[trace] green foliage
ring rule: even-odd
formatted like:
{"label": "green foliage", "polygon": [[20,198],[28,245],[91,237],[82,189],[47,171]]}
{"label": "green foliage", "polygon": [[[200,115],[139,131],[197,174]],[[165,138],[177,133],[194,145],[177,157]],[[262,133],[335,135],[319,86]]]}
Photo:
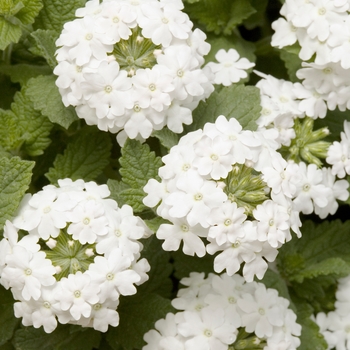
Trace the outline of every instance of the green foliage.
{"label": "green foliage", "polygon": [[26,327],[16,330],[13,342],[15,349],[28,350],[36,350],[40,349],[45,350],[91,350],[98,347],[101,339],[101,333],[92,329],[85,329],[81,328],[78,332],[71,326],[67,325],[60,325],[51,333],[47,334],[42,328],[38,329],[31,327]]}
{"label": "green foliage", "polygon": [[178,144],[179,140],[179,135],[173,132],[166,128],[163,128],[163,129],[155,131],[152,134],[152,136],[157,138],[158,140],[159,138],[160,143],[169,150],[172,147]]}
{"label": "green foliage", "polygon": [[18,64],[14,65],[0,64],[0,73],[9,76],[12,82],[19,83],[23,85],[31,78],[35,77],[39,75],[48,75],[52,74],[52,70],[46,66],[41,66],[29,64]]}
{"label": "green foliage", "polygon": [[67,129],[78,118],[73,107],[69,107],[67,108],[63,105],[61,96],[57,87],[55,84],[56,77],[52,75],[48,76],[40,76],[33,78],[28,81],[27,95],[33,103],[35,109],[40,111],[43,115],[48,117],[52,123],[56,123]]}
{"label": "green foliage", "polygon": [[292,53],[285,50],[281,50],[280,52],[280,56],[283,61],[284,61],[289,77],[290,81],[294,82],[298,82],[299,80],[296,75],[297,69],[298,71],[301,67],[301,62],[303,61],[299,58],[298,54]]}
{"label": "green foliage", "polygon": [[6,220],[11,218],[18,206],[30,184],[34,162],[22,160],[18,157],[14,157],[10,159],[6,158],[0,158],[0,227],[4,226]]}
{"label": "green foliage", "polygon": [[94,180],[103,170],[109,162],[111,146],[111,142],[108,134],[100,132],[95,128],[86,127],[80,131],[78,135],[69,142],[67,147],[65,150],[63,155],[58,154],[52,166],[46,176],[52,183],[57,183],[57,179],[63,179],[68,177],[74,180],[79,179],[83,179],[86,181]]}
{"label": "green foliage", "polygon": [[14,316],[13,307],[13,300],[12,293],[6,290],[1,285],[0,290],[0,346],[6,344],[6,342],[12,338],[14,331],[19,323],[19,319]]}
{"label": "green foliage", "polygon": [[36,16],[37,16],[43,5],[41,0],[0,0],[0,50],[4,50],[12,43],[17,43],[22,35],[22,27],[33,23]]}
{"label": "green foliage", "polygon": [[189,126],[185,126],[186,133],[192,131],[202,128],[208,122],[214,123],[219,115],[224,115],[227,119],[236,118],[245,130],[256,130],[257,126],[255,122],[259,117],[261,108],[260,103],[260,93],[258,88],[251,86],[246,86],[239,84],[222,88],[219,92],[215,91],[205,102],[202,101],[193,113],[193,123]]}
{"label": "green foliage", "polygon": [[235,27],[240,24],[251,15],[256,12],[255,8],[251,5],[250,1],[244,0],[202,0],[194,2],[189,0],[185,7],[185,11],[189,14],[190,18],[198,21],[202,25],[204,25],[207,31],[216,33],[217,34],[222,33],[226,35],[230,35]]}
{"label": "green foliage", "polygon": [[36,48],[32,48],[32,52],[37,54],[45,58],[49,66],[53,69],[57,64],[55,57],[55,52],[57,48],[55,44],[57,37],[57,33],[53,30],[45,30],[39,29],[34,32],[30,34],[34,39],[36,43]]}
{"label": "green foliage", "polygon": [[111,189],[113,198],[116,198],[118,202],[132,206],[135,212],[141,212],[148,208],[141,202],[145,196],[143,188],[151,178],[158,178],[158,170],[162,163],[160,157],[156,157],[155,153],[150,151],[148,144],[142,144],[138,141],[128,139],[121,151],[122,155],[119,161],[121,166],[120,171],[122,178],[122,185],[115,181],[110,181]]}
{"label": "green foliage", "polygon": [[75,16],[75,12],[77,8],[84,7],[86,0],[42,0],[44,6],[42,10],[36,20],[35,25],[36,28],[47,29],[57,31],[55,32],[60,33],[65,22],[74,20]]}
{"label": "green foliage", "polygon": [[322,275],[334,275],[339,278],[350,274],[350,241],[349,237],[350,227],[350,221],[343,223],[339,221],[323,221],[322,224],[317,225],[310,221],[306,221],[302,227],[303,235],[301,239],[293,239],[282,247],[281,247],[277,262],[281,273],[290,281],[294,281],[300,283],[306,278],[313,278]]}
{"label": "green foliage", "polygon": [[159,319],[165,317],[168,312],[174,312],[174,310],[170,303],[170,300],[164,298],[154,293],[137,293],[135,296],[121,297],[121,301],[118,310],[120,317],[120,325],[116,328],[110,328],[107,334],[107,340],[110,346],[114,349],[120,350],[119,344],[123,350],[128,350],[141,349],[144,344],[143,335],[148,331],[154,327],[154,323]]}

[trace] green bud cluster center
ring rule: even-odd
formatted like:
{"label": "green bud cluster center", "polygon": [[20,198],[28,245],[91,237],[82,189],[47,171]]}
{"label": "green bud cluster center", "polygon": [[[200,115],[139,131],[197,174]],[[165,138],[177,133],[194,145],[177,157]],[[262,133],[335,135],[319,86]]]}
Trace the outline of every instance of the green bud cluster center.
{"label": "green bud cluster center", "polygon": [[229,200],[236,203],[238,207],[244,207],[246,216],[252,216],[252,213],[255,208],[269,198],[268,194],[266,192],[267,185],[262,179],[261,174],[255,172],[253,168],[248,167],[245,165],[235,165],[224,181],[225,184],[224,191],[227,195]]}
{"label": "green bud cluster center", "polygon": [[144,38],[141,34],[141,29],[137,27],[132,29],[132,33],[127,40],[121,40],[115,44],[112,53],[116,59],[120,66],[120,68],[127,71],[129,76],[134,75],[137,69],[143,68],[151,68],[157,63],[156,61],[155,50],[161,50],[161,45],[155,45],[150,39]]}
{"label": "green bud cluster center", "polygon": [[59,235],[56,239],[56,245],[51,249],[46,245],[48,249],[44,250],[46,256],[58,270],[54,277],[59,281],[63,277],[68,277],[69,274],[74,274],[78,271],[84,272],[88,269],[89,265],[93,262],[96,255],[95,248],[95,244],[81,244],[78,240],[73,240],[71,235],[66,232],[66,229],[61,229]]}

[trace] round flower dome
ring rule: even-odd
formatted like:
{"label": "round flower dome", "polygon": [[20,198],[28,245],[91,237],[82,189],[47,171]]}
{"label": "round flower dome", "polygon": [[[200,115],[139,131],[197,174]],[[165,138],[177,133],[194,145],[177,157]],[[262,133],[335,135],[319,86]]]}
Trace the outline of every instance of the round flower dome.
{"label": "round flower dome", "polygon": [[[77,114],[90,125],[97,125],[100,130],[118,133],[118,142],[123,143],[127,137],[143,140],[149,137],[153,130],[159,130],[166,126],[174,132],[179,133],[183,131],[183,124],[190,124],[192,120],[192,110],[213,91],[213,86],[201,66],[204,62],[203,56],[209,52],[211,46],[205,42],[206,35],[199,29],[192,31],[192,23],[186,14],[181,11],[183,5],[181,1],[135,0],[106,0],[101,3],[97,0],[87,1],[86,7],[76,10],[77,19],[66,23],[56,44],[60,48],[55,52],[58,63],[53,72],[58,76],[56,83],[62,96],[63,104],[75,106]],[[208,77],[212,74],[208,67]]]}
{"label": "round flower dome", "polygon": [[6,289],[10,288],[16,301],[14,307],[16,317],[22,317],[22,323],[26,326],[43,327],[48,334],[57,327],[57,319],[61,324],[71,323],[93,328],[103,332],[107,331],[109,325],[116,326],[120,323],[117,308],[120,295],[131,295],[136,293],[135,285],[139,285],[147,280],[150,267],[146,259],[140,259],[140,253],[143,247],[138,240],[151,234],[141,219],[133,215],[132,208],[126,205],[119,209],[115,200],[107,198],[110,193],[106,185],[100,186],[93,182],[65,180],[58,180],[59,188],[52,185],[45,186],[43,190],[33,195],[28,194],[24,197],[17,215],[12,222],[7,221],[4,230],[4,237],[0,244],[1,259],[0,261],[1,283]]}

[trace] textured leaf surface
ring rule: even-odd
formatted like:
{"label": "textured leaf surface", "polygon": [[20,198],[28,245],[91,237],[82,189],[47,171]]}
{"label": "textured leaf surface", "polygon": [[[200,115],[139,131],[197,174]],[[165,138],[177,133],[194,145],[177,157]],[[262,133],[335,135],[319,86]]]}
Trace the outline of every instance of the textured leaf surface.
{"label": "textured leaf surface", "polygon": [[55,52],[57,48],[56,47],[55,42],[58,36],[54,30],[45,30],[39,29],[34,32],[30,34],[35,40],[37,46],[37,50],[39,55],[45,58],[49,66],[53,69],[57,64],[57,62],[55,58]]}
{"label": "textured leaf surface", "polygon": [[46,176],[52,183],[56,183],[58,179],[63,179],[68,177],[74,180],[79,179],[83,179],[86,181],[94,180],[103,170],[109,162],[111,142],[108,134],[101,132],[94,128],[89,128],[87,127],[80,132],[79,135],[70,142],[62,155],[58,154],[52,166]]}
{"label": "textured leaf surface", "polygon": [[33,103],[35,109],[39,110],[41,113],[49,118],[51,122],[56,123],[64,127],[64,128],[68,128],[74,121],[78,119],[75,112],[74,108],[70,106],[68,108],[63,105],[61,96],[57,87],[55,84],[56,77],[52,75],[48,76],[41,76],[33,78],[28,81],[28,85],[27,94]]}
{"label": "textured leaf surface", "polygon": [[179,139],[179,135],[173,132],[166,128],[164,128],[161,130],[153,131],[152,136],[157,138],[163,146],[167,148],[168,150],[175,145],[178,144]]}
{"label": "textured leaf surface", "polygon": [[350,221],[343,223],[339,220],[330,222],[324,221],[317,225],[311,221],[307,221],[303,223],[302,230],[303,235],[301,239],[293,239],[281,248],[277,259],[279,268],[287,277],[291,281],[295,281],[300,283],[306,278],[312,278],[321,275],[335,274],[341,277],[349,274],[350,258]]}
{"label": "textured leaf surface", "polygon": [[261,108],[260,103],[260,93],[258,88],[252,86],[236,85],[230,85],[232,86],[222,88],[219,92],[215,92],[204,102],[202,101],[193,113],[193,123],[184,129],[188,132],[202,128],[206,122],[214,123],[219,115],[224,115],[227,119],[236,118],[244,129],[256,130],[257,126],[255,122],[259,117]]}
{"label": "textured leaf surface", "polygon": [[48,29],[54,30],[58,33],[60,33],[64,24],[69,21],[72,21],[75,17],[75,12],[77,8],[84,7],[86,0],[43,0],[44,7],[40,13],[35,23],[37,28]]}
{"label": "textured leaf surface", "polygon": [[0,158],[0,227],[4,226],[6,220],[11,218],[18,206],[21,200],[29,186],[31,179],[34,162],[22,160],[18,157],[14,157],[10,159],[6,158]]}

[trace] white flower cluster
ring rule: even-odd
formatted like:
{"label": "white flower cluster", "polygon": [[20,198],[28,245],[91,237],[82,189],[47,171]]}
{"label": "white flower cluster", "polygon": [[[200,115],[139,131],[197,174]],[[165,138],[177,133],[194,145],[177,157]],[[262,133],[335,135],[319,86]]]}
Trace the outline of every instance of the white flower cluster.
{"label": "white flower cluster", "polygon": [[291,142],[296,136],[295,132],[293,128],[296,118],[302,119],[309,116],[311,119],[324,118],[327,113],[327,105],[321,96],[307,89],[300,83],[294,83],[255,71],[255,73],[263,78],[255,85],[260,89],[261,104],[262,108],[260,117],[257,121],[259,128],[267,128],[274,127],[279,133],[277,140],[281,145],[290,146]]}
{"label": "white flower cluster", "polygon": [[234,49],[229,49],[228,51],[221,49],[216,53],[215,57],[218,63],[214,62],[209,62],[206,66],[210,68],[214,75],[213,80],[215,84],[221,84],[225,86],[229,86],[233,83],[237,83],[242,79],[247,78],[248,74],[247,74],[246,70],[256,65],[251,62],[249,62],[247,58],[241,58],[238,52]]}
{"label": "white flower cluster", "polygon": [[272,38],[271,45],[281,48],[294,44],[298,42],[300,46],[299,57],[304,61],[315,60],[311,62],[303,62],[303,68],[297,71],[297,77],[303,80],[304,93],[327,102],[328,108],[333,111],[336,107],[343,111],[350,108],[349,96],[350,88],[350,62],[348,58],[350,51],[350,0],[285,0],[280,12],[285,18],[280,18],[271,25],[275,32]]}
{"label": "white flower cluster", "polygon": [[230,277],[226,274],[219,275],[209,274],[208,278],[204,278],[204,273],[191,273],[189,278],[183,278],[180,282],[188,288],[179,290],[177,298],[172,301],[172,305],[179,310],[184,310],[174,314],[168,313],[165,318],[157,321],[155,325],[156,330],[151,330],[144,335],[144,339],[147,343],[142,350],[196,350],[200,349],[213,350],[226,350],[231,348],[236,349],[292,350],[298,348],[300,341],[298,337],[301,333],[301,326],[296,323],[296,315],[289,307],[289,300],[278,296],[278,292],[274,289],[266,288],[264,284],[255,282],[246,283],[240,275],[234,275]]}
{"label": "white flower cluster", "polygon": [[332,174],[337,176],[340,178],[344,178],[346,174],[350,176],[350,122],[344,120],[344,132],[341,132],[340,137],[341,135],[341,142],[336,141],[330,146],[328,151],[328,155],[326,159],[327,163],[332,164]]}
{"label": "white flower cluster", "polygon": [[315,320],[320,328],[320,330],[328,344],[328,350],[332,349],[339,350],[350,350],[350,276],[349,276],[338,281],[338,288],[336,293],[335,310],[326,314],[323,312],[317,314]]}
{"label": "white flower cluster", "polygon": [[[223,116],[219,116],[214,124],[208,122],[202,130],[190,133],[181,138],[179,144],[173,147],[168,155],[163,157],[164,166],[159,169],[160,182],[154,179],[149,180],[144,190],[148,195],[143,199],[146,206],[153,207],[157,205],[157,214],[172,223],[161,225],[156,234],[158,238],[164,240],[163,250],[177,250],[183,240],[183,250],[185,254],[202,256],[219,252],[214,261],[214,268],[217,273],[226,270],[230,276],[240,270],[240,264],[244,261],[243,274],[247,281],[252,281],[254,276],[262,278],[267,268],[267,261],[274,261],[280,246],[291,239],[290,227],[300,236],[300,228],[299,212],[313,207],[314,202],[322,208],[329,204],[325,196],[328,191],[319,184],[322,179],[313,176],[320,173],[313,164],[306,168],[301,165],[286,162],[277,151],[278,143],[273,139],[278,136],[276,130],[245,131],[235,118],[228,120]],[[204,238],[210,243],[205,247]]]}
{"label": "white flower cluster", "polygon": [[[119,209],[115,200],[107,198],[110,193],[106,185],[100,186],[93,182],[65,180],[58,180],[59,188],[52,185],[45,186],[43,190],[33,195],[26,195],[22,202],[18,213],[13,222],[7,221],[4,230],[4,237],[0,244],[0,261],[1,283],[6,289],[10,288],[16,301],[14,307],[16,317],[22,317],[22,323],[26,326],[32,325],[37,328],[42,326],[48,334],[57,327],[57,319],[61,324],[71,323],[93,328],[103,332],[107,331],[109,325],[118,326],[119,316],[116,310],[120,295],[131,295],[137,293],[134,284],[139,285],[147,280],[150,267],[146,259],[140,257],[142,245],[138,240],[149,235],[149,231],[141,219],[133,215],[132,208],[126,205]],[[22,233],[21,229],[29,233],[22,237]]]}
{"label": "white flower cluster", "polygon": [[91,125],[97,125],[99,129],[118,134],[117,139],[121,144],[128,138],[144,140],[150,136],[153,130],[160,130],[166,125],[172,132],[181,133],[184,125],[192,123],[192,111],[202,99],[208,97],[214,88],[201,66],[204,62],[203,56],[209,52],[211,46],[205,42],[206,36],[200,29],[191,30],[193,25],[186,14],[181,11],[183,5],[181,1],[135,0],[105,0],[101,3],[97,0],[91,0],[86,3],[85,7],[76,11],[77,19],[65,24],[62,32],[55,44],[60,48],[55,52],[58,63],[53,72],[58,76],[56,84],[59,88],[64,104],[76,106],[77,115]]}

